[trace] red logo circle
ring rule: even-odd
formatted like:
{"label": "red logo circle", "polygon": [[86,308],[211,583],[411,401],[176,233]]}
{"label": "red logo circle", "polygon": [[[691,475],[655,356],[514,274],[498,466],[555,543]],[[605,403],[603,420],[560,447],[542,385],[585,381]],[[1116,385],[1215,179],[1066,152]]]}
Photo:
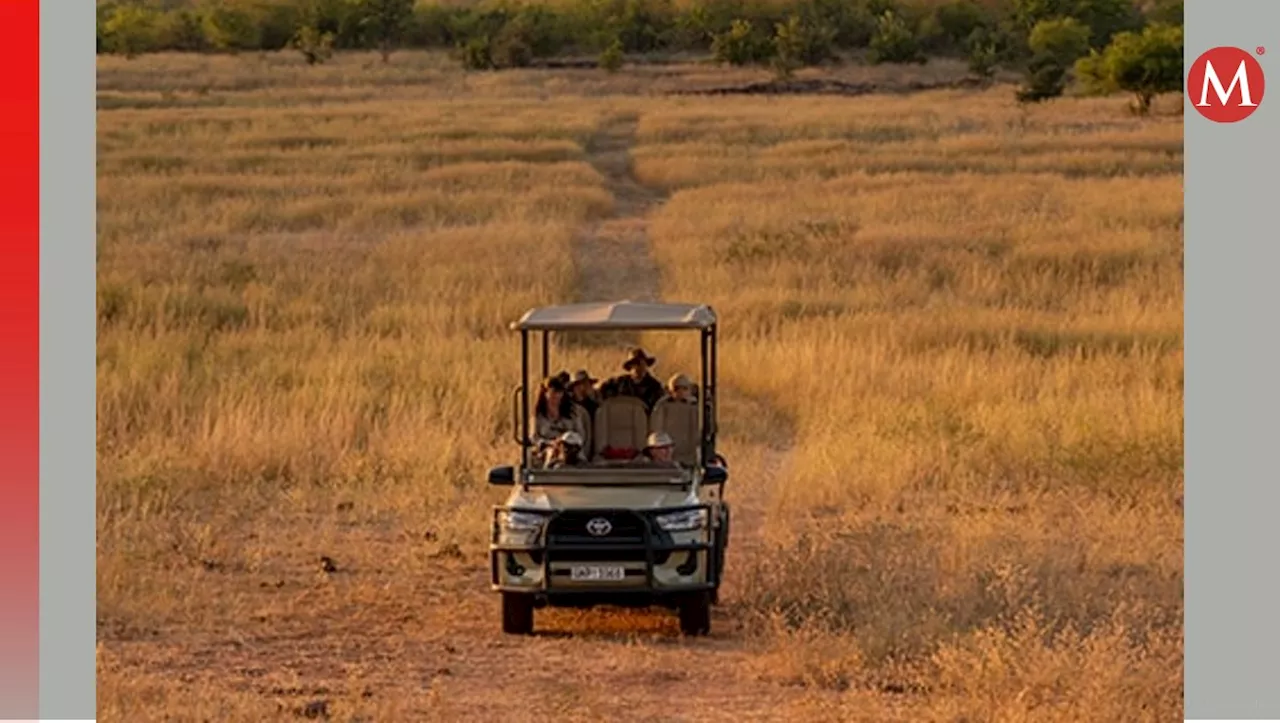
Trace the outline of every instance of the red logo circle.
{"label": "red logo circle", "polygon": [[1237,47],[1224,46],[1210,49],[1195,59],[1189,68],[1186,90],[1188,100],[1196,111],[1209,120],[1220,123],[1232,123],[1240,121],[1251,115],[1261,103],[1265,88],[1264,74],[1261,65],[1250,53]]}

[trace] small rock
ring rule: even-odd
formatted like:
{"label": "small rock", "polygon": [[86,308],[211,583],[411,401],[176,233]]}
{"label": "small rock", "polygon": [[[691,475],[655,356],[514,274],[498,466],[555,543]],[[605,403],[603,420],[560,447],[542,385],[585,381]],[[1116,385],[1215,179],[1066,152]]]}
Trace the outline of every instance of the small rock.
{"label": "small rock", "polygon": [[322,571],[326,573],[335,573],[338,569],[334,560],[327,556],[320,556],[320,562]]}
{"label": "small rock", "polygon": [[336,509],[341,512],[349,511],[354,508],[354,503],[350,502],[342,502],[337,504]]}

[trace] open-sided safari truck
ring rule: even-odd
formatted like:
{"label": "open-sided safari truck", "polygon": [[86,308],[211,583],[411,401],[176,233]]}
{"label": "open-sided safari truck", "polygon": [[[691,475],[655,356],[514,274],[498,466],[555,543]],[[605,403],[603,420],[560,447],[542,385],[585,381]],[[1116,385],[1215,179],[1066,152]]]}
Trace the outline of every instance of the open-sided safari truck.
{"label": "open-sided safari truck", "polygon": [[[489,471],[489,483],[513,488],[505,503],[494,508],[490,551],[492,588],[501,593],[504,633],[531,634],[535,609],[548,606],[659,605],[678,610],[682,633],[696,635],[710,633],[710,606],[717,601],[729,531],[729,509],[722,496],[728,468],[716,448],[716,314],[708,305],[623,302],[562,305],[533,309],[511,325],[521,335],[521,383],[513,390],[515,441],[520,451],[519,465],[496,466]],[[553,332],[605,332],[663,330],[697,332],[701,338],[701,367],[695,402],[656,405],[651,415],[638,397],[617,396],[601,399],[589,435],[585,462],[569,466],[544,466],[536,456],[531,434],[530,350],[534,335],[541,335],[541,379],[550,375],[550,337]],[[646,437],[657,430],[675,438],[675,464],[619,462],[597,453],[606,448],[643,448]]]}

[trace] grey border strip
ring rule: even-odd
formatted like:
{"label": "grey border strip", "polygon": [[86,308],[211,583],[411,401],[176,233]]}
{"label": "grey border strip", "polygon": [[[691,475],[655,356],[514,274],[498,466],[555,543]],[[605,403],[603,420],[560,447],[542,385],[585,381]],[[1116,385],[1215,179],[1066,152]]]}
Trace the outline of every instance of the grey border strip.
{"label": "grey border strip", "polygon": [[1271,51],[1257,58],[1272,85],[1251,117],[1237,123],[1217,124],[1202,117],[1184,95],[1185,183],[1185,603],[1185,719],[1280,719],[1280,583],[1275,556],[1280,549],[1280,488],[1277,484],[1276,432],[1280,425],[1280,347],[1275,338],[1275,313],[1280,307],[1280,239],[1276,197],[1280,128],[1280,64],[1271,60],[1280,55],[1280,3],[1275,0],[1186,0],[1184,70],[1204,51],[1222,45]]}
{"label": "grey border strip", "polygon": [[96,719],[96,108],[95,3],[91,0],[40,0],[40,150],[41,154],[40,281],[40,603],[39,716],[44,719]]}

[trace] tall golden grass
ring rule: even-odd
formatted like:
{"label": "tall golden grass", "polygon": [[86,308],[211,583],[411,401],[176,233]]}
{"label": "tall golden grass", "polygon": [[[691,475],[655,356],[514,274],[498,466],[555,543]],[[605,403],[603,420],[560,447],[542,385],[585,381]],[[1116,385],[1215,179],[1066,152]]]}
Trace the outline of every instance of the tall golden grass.
{"label": "tall golden grass", "polygon": [[[579,695],[595,700],[591,641],[558,643],[558,680],[532,683],[527,667],[547,646],[493,654],[496,620],[484,583],[488,504],[482,470],[510,457],[510,394],[520,363],[507,323],[529,307],[574,298],[573,234],[614,207],[604,178],[590,165],[589,139],[617,111],[640,113],[634,175],[672,194],[648,224],[666,298],[712,302],[724,319],[725,441],[742,505],[755,508],[762,528],[737,528],[726,612],[741,625],[745,659],[696,648],[684,654],[733,669],[726,686],[811,720],[1175,721],[1181,714],[1181,127],[1178,117],[1128,118],[1122,101],[1066,99],[1031,111],[1015,107],[1008,89],[899,97],[751,99],[641,97],[636,76],[567,72],[463,76],[446,68],[394,83],[380,65],[349,58],[311,73],[287,58],[100,60],[98,348],[100,719],[268,719],[300,689],[364,720],[426,719],[448,708],[519,716]],[[666,372],[695,368],[695,346],[668,336],[646,340]],[[555,365],[612,374],[611,351],[560,348]],[[665,684],[611,678],[640,710],[662,710]],[[623,666],[680,665],[660,647],[617,648]],[[454,649],[453,677],[436,671],[437,643]],[[708,717],[728,704],[697,698],[686,712]],[[497,679],[524,692],[514,703],[492,695]],[[320,554],[337,560],[339,575],[317,572]],[[705,83],[711,70],[691,68],[680,82]]]}

